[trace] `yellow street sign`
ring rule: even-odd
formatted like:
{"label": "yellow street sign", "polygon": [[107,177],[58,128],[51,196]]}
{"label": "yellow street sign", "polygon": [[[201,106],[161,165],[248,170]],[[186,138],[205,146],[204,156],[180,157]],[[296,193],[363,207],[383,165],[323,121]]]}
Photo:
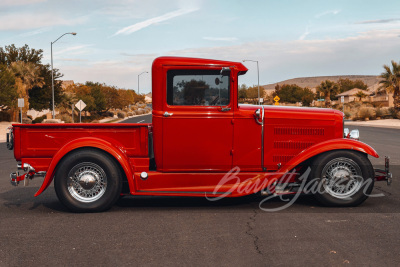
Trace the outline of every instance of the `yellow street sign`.
{"label": "yellow street sign", "polygon": [[279,100],[280,100],[279,96],[276,96],[274,97],[275,105],[279,105]]}

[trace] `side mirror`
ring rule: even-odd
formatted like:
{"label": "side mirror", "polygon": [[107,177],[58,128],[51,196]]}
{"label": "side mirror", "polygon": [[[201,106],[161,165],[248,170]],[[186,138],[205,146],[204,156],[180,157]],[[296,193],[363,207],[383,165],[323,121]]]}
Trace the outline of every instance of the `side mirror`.
{"label": "side mirror", "polygon": [[220,75],[223,76],[230,76],[230,73],[231,71],[229,67],[223,67],[220,72]]}

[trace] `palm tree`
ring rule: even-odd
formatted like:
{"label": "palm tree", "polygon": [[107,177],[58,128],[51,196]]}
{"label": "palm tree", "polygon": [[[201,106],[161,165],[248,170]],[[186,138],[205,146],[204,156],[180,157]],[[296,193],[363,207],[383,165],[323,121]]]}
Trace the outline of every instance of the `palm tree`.
{"label": "palm tree", "polygon": [[337,84],[335,82],[328,80],[321,82],[321,84],[317,86],[317,92],[318,92],[323,95],[324,95],[325,101],[325,107],[330,108],[331,106],[331,95],[334,95],[338,93],[339,92],[339,88]]}
{"label": "palm tree", "polygon": [[400,111],[400,64],[397,63],[393,60],[391,61],[392,65],[392,69],[387,65],[382,66],[385,70],[380,76],[383,80],[380,81],[381,87],[380,85],[380,89],[384,89],[388,92],[392,92],[393,94],[394,103],[394,107],[396,111]]}
{"label": "palm tree", "polygon": [[360,91],[357,92],[355,96],[358,97],[359,97],[360,101],[367,96],[364,92],[360,90]]}
{"label": "palm tree", "polygon": [[36,86],[40,87],[44,85],[44,78],[40,74],[40,67],[36,64],[29,62],[17,61],[19,62],[11,62],[10,68],[15,77],[17,89],[20,98],[24,98],[27,105],[24,111],[29,110],[29,101],[28,103],[29,96],[28,91],[32,89],[32,88]]}

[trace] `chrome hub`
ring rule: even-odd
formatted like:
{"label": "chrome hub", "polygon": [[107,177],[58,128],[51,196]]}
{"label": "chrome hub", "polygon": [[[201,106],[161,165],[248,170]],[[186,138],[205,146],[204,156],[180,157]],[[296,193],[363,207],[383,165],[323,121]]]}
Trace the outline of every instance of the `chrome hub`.
{"label": "chrome hub", "polygon": [[98,179],[97,175],[96,173],[92,171],[87,171],[89,172],[86,172],[82,175],[81,176],[79,180],[79,183],[83,189],[88,190],[92,189],[96,183],[96,182]]}
{"label": "chrome hub", "polygon": [[362,185],[363,180],[362,176],[362,172],[360,168],[357,163],[350,159],[346,158],[336,158],[327,163],[324,168],[322,172],[323,186],[326,192],[334,197],[342,199],[349,198],[353,195],[359,190]]}
{"label": "chrome hub", "polygon": [[81,202],[89,203],[97,200],[101,198],[106,191],[107,185],[107,177],[103,169],[98,165],[94,163],[90,162],[85,162],[75,165],[70,171],[68,175],[67,187],[69,192],[73,198]]}

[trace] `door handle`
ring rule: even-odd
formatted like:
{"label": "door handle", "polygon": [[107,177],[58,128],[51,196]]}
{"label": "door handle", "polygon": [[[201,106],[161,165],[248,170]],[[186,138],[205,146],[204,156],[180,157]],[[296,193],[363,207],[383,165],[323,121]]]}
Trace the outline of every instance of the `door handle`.
{"label": "door handle", "polygon": [[162,115],[165,117],[169,117],[173,115],[173,113],[168,113],[167,111]]}
{"label": "door handle", "polygon": [[231,110],[231,108],[223,108],[221,107],[220,111],[222,112],[226,112]]}

